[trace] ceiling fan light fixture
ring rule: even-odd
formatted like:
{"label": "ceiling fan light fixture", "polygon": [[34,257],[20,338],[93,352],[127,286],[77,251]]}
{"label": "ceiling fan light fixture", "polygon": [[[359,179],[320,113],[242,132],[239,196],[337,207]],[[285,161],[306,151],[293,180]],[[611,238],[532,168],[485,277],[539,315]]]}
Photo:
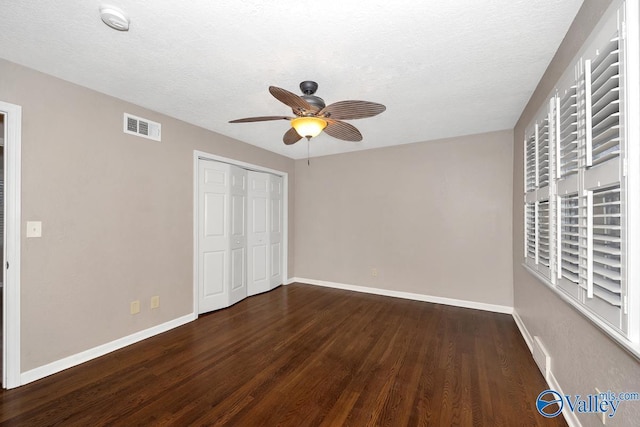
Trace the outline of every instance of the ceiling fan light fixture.
{"label": "ceiling fan light fixture", "polygon": [[327,125],[327,122],[321,118],[309,116],[310,117],[298,117],[290,121],[292,126],[300,136],[305,137],[308,139],[318,136],[324,129]]}

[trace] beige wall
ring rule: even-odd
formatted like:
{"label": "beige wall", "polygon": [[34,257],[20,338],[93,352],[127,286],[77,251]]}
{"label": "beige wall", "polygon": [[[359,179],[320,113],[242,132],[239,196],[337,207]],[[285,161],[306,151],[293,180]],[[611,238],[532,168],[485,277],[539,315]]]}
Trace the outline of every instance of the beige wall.
{"label": "beige wall", "polygon": [[[511,223],[512,131],[497,132],[310,159],[311,165],[305,160],[296,161],[295,276],[304,278],[494,304],[512,306]],[[377,268],[379,277],[372,277],[371,268]]]}
{"label": "beige wall", "polygon": [[[602,391],[640,391],[640,364],[585,318],[529,273],[522,267],[523,227],[523,149],[524,129],[545,101],[558,80],[574,57],[603,12],[611,2],[599,0],[586,0],[582,8],[518,122],[514,131],[513,185],[513,236],[514,306],[529,332],[540,337],[551,355],[552,371],[566,394],[593,394],[596,386]],[[624,402],[615,417],[607,420],[607,425],[631,426],[637,425],[640,418],[640,402]],[[585,426],[602,426],[596,415],[580,415],[579,420]]]}
{"label": "beige wall", "polygon": [[[193,149],[199,150],[287,172],[290,179],[290,215],[293,219],[294,164],[292,160],[14,64],[0,60],[0,100],[22,106],[22,205],[21,360],[23,372],[193,312],[193,262]],[[162,143],[124,134],[121,129],[124,111],[162,123]],[[29,220],[43,221],[43,238],[26,240],[24,223]],[[129,315],[129,302],[141,300],[141,314]],[[150,297],[160,295],[161,307],[153,312],[149,310]],[[289,266],[293,265],[293,232],[291,228]]]}

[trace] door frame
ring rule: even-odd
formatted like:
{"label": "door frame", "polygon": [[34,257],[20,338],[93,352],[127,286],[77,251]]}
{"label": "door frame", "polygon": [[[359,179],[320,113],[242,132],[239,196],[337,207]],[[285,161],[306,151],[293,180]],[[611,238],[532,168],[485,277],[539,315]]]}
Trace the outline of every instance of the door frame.
{"label": "door frame", "polygon": [[198,239],[198,226],[199,222],[198,213],[198,195],[198,163],[200,159],[225,163],[240,167],[249,170],[273,174],[282,177],[283,181],[283,213],[282,217],[283,225],[283,232],[282,237],[283,241],[282,264],[282,280],[283,284],[288,284],[288,179],[288,173],[281,171],[237,160],[216,155],[198,150],[194,150],[193,157],[193,313],[198,317],[199,292],[198,279],[199,266]]}
{"label": "door frame", "polygon": [[[5,140],[4,198],[5,221],[4,246],[5,264],[3,268],[3,365],[2,386],[7,389],[21,386],[20,349],[21,342],[20,331],[20,275],[21,221],[21,139],[22,107],[0,101],[0,112],[4,114]],[[9,268],[5,268],[8,262]]]}

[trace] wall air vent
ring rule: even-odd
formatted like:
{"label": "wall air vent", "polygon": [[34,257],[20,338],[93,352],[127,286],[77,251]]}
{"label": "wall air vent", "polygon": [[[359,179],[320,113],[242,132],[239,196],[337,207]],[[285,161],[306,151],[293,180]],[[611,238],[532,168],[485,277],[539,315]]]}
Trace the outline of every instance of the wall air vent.
{"label": "wall air vent", "polygon": [[124,133],[135,135],[154,140],[161,141],[161,124],[126,113],[124,113],[124,125],[123,129]]}

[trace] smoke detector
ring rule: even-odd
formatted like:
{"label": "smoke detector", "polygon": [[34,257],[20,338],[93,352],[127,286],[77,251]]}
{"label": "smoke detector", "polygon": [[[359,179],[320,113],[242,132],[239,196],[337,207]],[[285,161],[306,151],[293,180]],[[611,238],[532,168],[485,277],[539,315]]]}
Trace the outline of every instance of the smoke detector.
{"label": "smoke detector", "polygon": [[130,22],[128,18],[123,11],[115,7],[107,5],[102,5],[100,8],[100,15],[103,22],[110,27],[116,30],[121,31],[128,31]]}

